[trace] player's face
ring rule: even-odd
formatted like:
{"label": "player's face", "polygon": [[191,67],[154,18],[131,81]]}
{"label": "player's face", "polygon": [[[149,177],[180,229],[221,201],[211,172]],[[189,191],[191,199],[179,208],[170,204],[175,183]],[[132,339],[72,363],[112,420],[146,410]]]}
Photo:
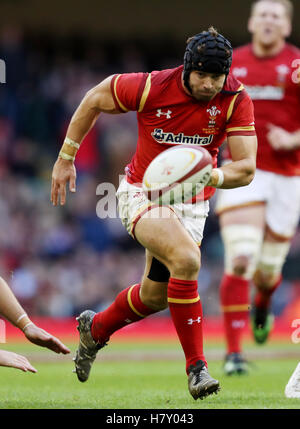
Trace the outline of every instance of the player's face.
{"label": "player's face", "polygon": [[250,18],[248,26],[249,30],[254,36],[254,41],[266,46],[271,46],[285,39],[290,33],[291,29],[291,25],[285,8],[282,4],[266,0],[257,3]]}
{"label": "player's face", "polygon": [[218,93],[222,90],[225,80],[225,74],[208,73],[197,71],[192,71],[190,74],[190,78],[189,82],[192,92],[193,97],[200,101],[209,101]]}

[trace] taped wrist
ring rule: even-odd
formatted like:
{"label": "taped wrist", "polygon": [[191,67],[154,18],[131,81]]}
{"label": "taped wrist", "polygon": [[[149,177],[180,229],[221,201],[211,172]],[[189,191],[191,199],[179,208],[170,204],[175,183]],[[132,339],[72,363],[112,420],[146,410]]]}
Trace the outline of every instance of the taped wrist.
{"label": "taped wrist", "polygon": [[80,146],[78,143],[67,137],[66,137],[64,141],[63,145],[59,153],[59,157],[66,160],[70,161],[74,161],[78,150]]}
{"label": "taped wrist", "polygon": [[216,178],[212,175],[208,184],[208,186],[211,186],[216,188],[220,188],[222,185],[224,181],[224,175],[223,171],[219,168],[215,168],[211,171],[216,172],[218,177]]}

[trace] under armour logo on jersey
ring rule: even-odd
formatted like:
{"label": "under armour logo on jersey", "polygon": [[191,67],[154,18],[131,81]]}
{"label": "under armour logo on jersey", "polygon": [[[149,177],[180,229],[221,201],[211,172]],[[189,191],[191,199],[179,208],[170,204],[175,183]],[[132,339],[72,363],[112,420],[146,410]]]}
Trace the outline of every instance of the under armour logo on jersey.
{"label": "under armour logo on jersey", "polygon": [[192,324],[198,322],[196,323],[201,323],[201,319],[200,315],[197,319],[193,319],[191,318],[187,320],[187,324],[192,325]]}
{"label": "under armour logo on jersey", "polygon": [[170,110],[166,111],[168,112],[164,112],[160,109],[157,109],[157,113],[156,116],[159,117],[162,115],[165,115],[168,120],[169,118],[170,120],[171,116],[172,111]]}

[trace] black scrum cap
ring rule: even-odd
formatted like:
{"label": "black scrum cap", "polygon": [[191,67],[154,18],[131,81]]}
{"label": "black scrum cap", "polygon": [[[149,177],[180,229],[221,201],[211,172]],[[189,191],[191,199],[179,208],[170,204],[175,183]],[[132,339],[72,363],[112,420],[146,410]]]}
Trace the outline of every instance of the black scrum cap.
{"label": "black scrum cap", "polygon": [[232,47],[229,41],[225,37],[213,30],[204,31],[196,35],[189,39],[184,56],[184,72],[183,76],[185,85],[190,91],[189,82],[189,76],[191,71],[195,70],[210,73],[224,74],[228,75],[232,61]]}

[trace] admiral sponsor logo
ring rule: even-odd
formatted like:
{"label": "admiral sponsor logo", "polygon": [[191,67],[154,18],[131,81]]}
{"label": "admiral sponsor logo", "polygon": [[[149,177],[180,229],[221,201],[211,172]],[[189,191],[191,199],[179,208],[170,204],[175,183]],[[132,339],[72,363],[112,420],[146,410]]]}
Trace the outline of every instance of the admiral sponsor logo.
{"label": "admiral sponsor logo", "polygon": [[256,86],[245,85],[245,88],[252,100],[282,100],[284,97],[284,88],[280,86],[273,86],[269,85],[263,86],[256,85]]}
{"label": "admiral sponsor logo", "polygon": [[182,133],[176,134],[169,132],[163,132],[164,129],[156,128],[151,134],[154,139],[159,143],[172,144],[184,144],[199,145],[203,146],[211,144],[213,140],[213,135],[211,135],[204,137],[197,134],[192,136],[187,136]]}

